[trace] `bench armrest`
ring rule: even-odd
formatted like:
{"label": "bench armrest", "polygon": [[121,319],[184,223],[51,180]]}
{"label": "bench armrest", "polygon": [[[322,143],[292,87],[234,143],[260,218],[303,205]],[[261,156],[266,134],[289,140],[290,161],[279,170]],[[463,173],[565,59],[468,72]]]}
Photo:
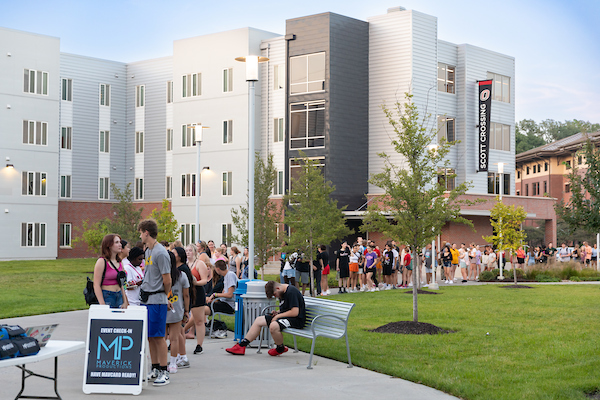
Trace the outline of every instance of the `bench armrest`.
{"label": "bench armrest", "polygon": [[345,327],[345,331],[347,331],[347,326],[348,322],[347,320],[335,315],[325,314],[320,314],[322,315],[317,315],[310,323],[310,328],[314,338],[315,334],[315,333],[314,329],[316,324],[315,323],[320,319],[332,319],[340,321],[344,323]]}

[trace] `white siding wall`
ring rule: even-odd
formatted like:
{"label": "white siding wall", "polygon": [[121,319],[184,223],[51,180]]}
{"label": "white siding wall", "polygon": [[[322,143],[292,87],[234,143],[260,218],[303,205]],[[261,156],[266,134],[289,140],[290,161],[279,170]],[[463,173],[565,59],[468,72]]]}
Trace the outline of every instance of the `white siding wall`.
{"label": "white siding wall", "polygon": [[[455,92],[454,94],[438,91],[436,86],[437,102],[437,116],[443,116],[456,118],[456,124],[462,123],[464,127],[464,121],[461,121],[457,118],[458,114],[458,93],[464,86],[457,87],[455,83]],[[438,62],[456,67],[458,63],[457,45],[439,40],[438,41]],[[452,146],[448,155],[451,167],[456,168],[459,156],[459,154],[457,146]],[[457,133],[458,129],[455,124],[455,130]]]}

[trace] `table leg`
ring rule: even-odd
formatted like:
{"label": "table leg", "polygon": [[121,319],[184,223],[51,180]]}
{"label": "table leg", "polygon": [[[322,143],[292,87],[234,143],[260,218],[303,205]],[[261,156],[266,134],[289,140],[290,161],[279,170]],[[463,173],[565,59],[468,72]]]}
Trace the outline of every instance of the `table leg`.
{"label": "table leg", "polygon": [[[54,362],[54,376],[52,377],[47,376],[38,374],[33,372],[25,367],[25,364],[21,365],[17,365],[17,368],[21,369],[22,373],[22,384],[21,389],[17,396],[14,400],[23,399],[39,399],[58,400],[62,400],[57,390],[58,362],[58,357],[55,357]],[[54,390],[56,395],[55,397],[47,396],[35,396],[21,395],[25,389],[25,379],[34,376],[54,381]]]}

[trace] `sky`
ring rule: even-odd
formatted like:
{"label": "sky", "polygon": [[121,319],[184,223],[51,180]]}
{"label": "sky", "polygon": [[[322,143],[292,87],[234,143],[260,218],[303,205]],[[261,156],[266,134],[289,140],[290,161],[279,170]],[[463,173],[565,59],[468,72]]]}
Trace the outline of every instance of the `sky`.
{"label": "sky", "polygon": [[600,0],[453,0],[400,0],[399,4],[391,0],[305,0],[297,2],[281,0],[250,1],[178,0],[101,0],[32,0],[28,1],[0,0],[0,26],[61,38],[61,52],[125,62],[138,61],[172,55],[173,41],[200,35],[247,27],[285,34],[285,20],[325,12],[331,12],[366,21],[369,17],[384,14],[389,7],[401,6],[435,16],[438,20],[438,38],[456,44],[466,43],[516,57],[516,120],[532,119],[539,123],[547,118],[559,121],[576,119],[600,123]]}

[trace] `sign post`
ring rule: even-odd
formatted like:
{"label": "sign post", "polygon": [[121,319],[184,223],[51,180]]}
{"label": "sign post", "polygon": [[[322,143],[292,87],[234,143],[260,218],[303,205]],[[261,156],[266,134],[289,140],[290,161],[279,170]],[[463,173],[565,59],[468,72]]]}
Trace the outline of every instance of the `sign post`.
{"label": "sign post", "polygon": [[147,338],[147,308],[142,306],[130,306],[125,310],[111,309],[106,305],[92,305],[89,310],[85,360],[83,380],[83,393],[99,393],[140,394],[142,390],[143,376],[143,363]]}

